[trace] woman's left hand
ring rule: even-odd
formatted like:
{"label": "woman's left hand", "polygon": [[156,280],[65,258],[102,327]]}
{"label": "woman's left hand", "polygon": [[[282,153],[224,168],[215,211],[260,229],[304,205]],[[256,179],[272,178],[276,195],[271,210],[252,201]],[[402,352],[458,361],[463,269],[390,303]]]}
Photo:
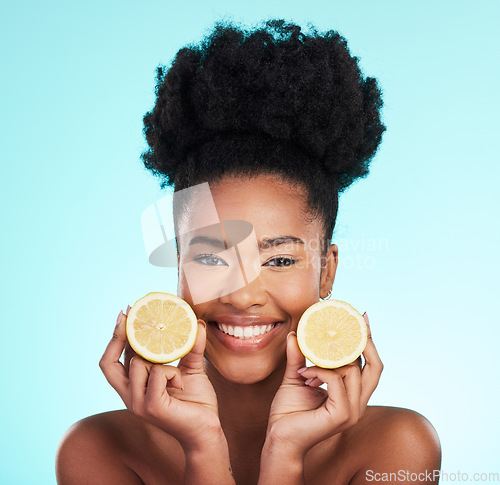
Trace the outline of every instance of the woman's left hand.
{"label": "woman's left hand", "polygon": [[[364,351],[365,365],[361,371],[360,359],[348,365],[335,369],[326,369],[318,367],[305,368],[305,359],[300,350],[295,332],[290,332],[287,339],[287,365],[282,383],[276,394],[271,406],[266,439],[265,449],[285,448],[295,454],[303,456],[316,444],[356,424],[366,410],[368,401],[379,381],[383,366],[372,340],[368,318],[365,312],[364,318],[368,326],[368,341]],[[318,386],[327,383],[327,390]]]}

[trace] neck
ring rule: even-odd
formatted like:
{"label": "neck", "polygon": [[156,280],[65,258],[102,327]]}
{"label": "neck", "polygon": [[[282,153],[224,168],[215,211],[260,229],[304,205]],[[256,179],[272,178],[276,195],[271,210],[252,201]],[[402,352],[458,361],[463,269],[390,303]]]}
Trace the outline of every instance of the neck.
{"label": "neck", "polygon": [[285,365],[275,370],[264,380],[250,384],[235,383],[227,379],[205,358],[205,369],[217,395],[220,421],[229,444],[233,445],[233,449],[237,449],[240,444],[242,449],[255,446],[259,454],[265,439],[268,420],[271,404],[283,378]]}

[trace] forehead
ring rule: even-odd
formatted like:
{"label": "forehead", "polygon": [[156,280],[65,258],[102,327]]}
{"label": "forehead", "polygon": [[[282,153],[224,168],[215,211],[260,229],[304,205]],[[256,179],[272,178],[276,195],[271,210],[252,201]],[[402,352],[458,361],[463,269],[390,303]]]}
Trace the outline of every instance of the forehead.
{"label": "forehead", "polygon": [[292,235],[307,239],[318,238],[322,228],[318,218],[312,220],[307,210],[307,200],[306,193],[302,187],[290,183],[274,175],[258,175],[252,178],[244,177],[228,176],[215,183],[210,183],[210,190],[201,192],[194,195],[189,202],[188,206],[179,219],[179,229],[181,233],[190,232],[192,227],[201,227],[212,215],[211,208],[215,207],[219,220],[240,220],[249,222],[253,225],[257,238],[280,235]]}

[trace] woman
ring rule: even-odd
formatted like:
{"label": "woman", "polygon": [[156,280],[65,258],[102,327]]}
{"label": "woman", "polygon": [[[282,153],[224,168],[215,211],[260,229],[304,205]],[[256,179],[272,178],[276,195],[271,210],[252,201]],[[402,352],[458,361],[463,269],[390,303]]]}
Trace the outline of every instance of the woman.
{"label": "woman", "polygon": [[[199,45],[181,49],[167,73],[159,68],[155,108],[143,118],[149,150],[142,155],[146,167],[177,192],[208,182],[211,200],[224,227],[224,221],[242,221],[252,226],[258,245],[258,271],[254,278],[205,300],[195,277],[186,278],[186,265],[216,282],[228,264],[220,254],[229,247],[223,232],[221,238],[195,237],[193,228],[203,228],[208,201],[196,193],[174,207],[179,275],[178,295],[191,305],[200,321],[196,345],[176,366],[151,364],[133,353],[125,340],[126,314],[120,312],[114,333],[99,366],[128,409],[91,416],[75,424],[66,434],[58,450],[57,473],[59,484],[99,483],[114,484],[274,484],[282,481],[289,484],[433,483],[437,483],[441,449],[434,429],[424,417],[410,410],[366,405],[380,378],[382,364],[370,336],[361,369],[361,359],[336,370],[307,367],[294,333],[301,315],[310,305],[331,294],[338,262],[338,246],[330,243],[337,213],[338,195],[356,179],[365,176],[385,129],[380,119],[381,97],[375,78],[364,78],[344,39],[335,32],[304,34],[298,26],[280,21],[269,21],[262,27],[249,32],[222,23]],[[242,338],[250,325],[259,327],[258,337]],[[125,348],[124,366],[118,361]]]}

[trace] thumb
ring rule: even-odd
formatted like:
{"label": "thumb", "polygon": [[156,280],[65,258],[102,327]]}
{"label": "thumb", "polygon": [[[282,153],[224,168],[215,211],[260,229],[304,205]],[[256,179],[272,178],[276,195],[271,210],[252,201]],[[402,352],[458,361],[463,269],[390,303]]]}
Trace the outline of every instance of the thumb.
{"label": "thumb", "polygon": [[200,319],[196,322],[198,326],[196,339],[193,348],[185,356],[180,359],[178,366],[179,368],[183,368],[188,371],[193,371],[190,373],[203,373],[204,371],[203,359],[206,342],[206,323]]}
{"label": "thumb", "polygon": [[297,337],[295,332],[290,332],[287,337],[287,347],[286,351],[287,357],[287,363],[283,380],[283,384],[296,384],[303,385],[304,380],[300,374],[297,371],[301,368],[306,366],[306,360],[299,347],[297,341]]}

